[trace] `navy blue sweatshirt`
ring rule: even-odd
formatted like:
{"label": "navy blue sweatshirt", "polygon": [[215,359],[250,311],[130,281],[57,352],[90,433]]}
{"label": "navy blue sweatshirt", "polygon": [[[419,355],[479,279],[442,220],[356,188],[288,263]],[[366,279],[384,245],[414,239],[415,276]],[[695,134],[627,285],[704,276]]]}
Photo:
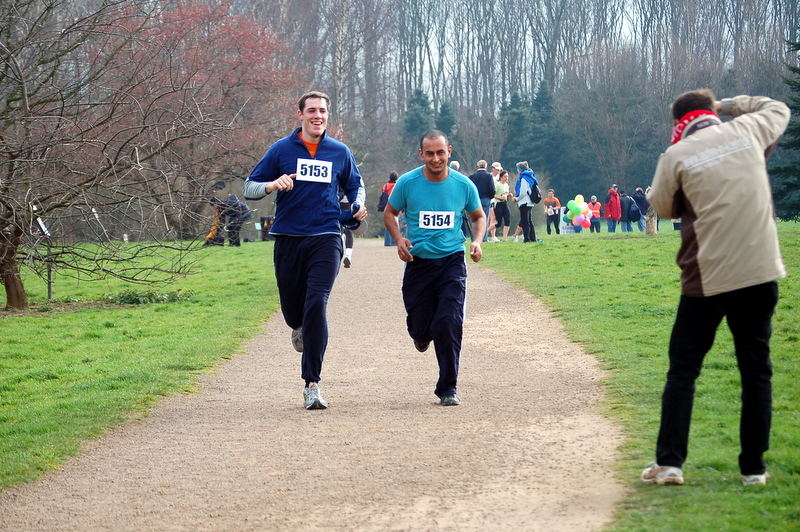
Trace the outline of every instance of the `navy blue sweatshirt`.
{"label": "navy blue sweatshirt", "polygon": [[468,177],[475,185],[481,199],[489,199],[494,197],[495,193],[495,184],[492,175],[484,169],[480,169],[476,172]]}
{"label": "navy blue sweatshirt", "polygon": [[323,133],[316,152],[316,157],[312,158],[299,136],[300,127],[291,134],[275,142],[252,171],[244,185],[244,197],[249,200],[262,199],[266,194],[265,183],[278,179],[281,175],[299,173],[292,190],[277,192],[275,220],[269,233],[277,235],[308,236],[323,234],[339,234],[339,188],[343,190],[350,203],[364,202],[363,183],[352,153],[345,144]]}

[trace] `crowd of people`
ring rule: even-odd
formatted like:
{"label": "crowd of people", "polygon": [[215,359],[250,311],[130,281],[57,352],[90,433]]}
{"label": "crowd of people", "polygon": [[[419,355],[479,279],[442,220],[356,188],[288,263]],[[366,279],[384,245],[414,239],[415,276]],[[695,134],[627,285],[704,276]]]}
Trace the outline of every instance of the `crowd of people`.
{"label": "crowd of people", "polygon": [[[537,238],[532,216],[537,204],[541,204],[547,234],[580,233],[584,228],[593,233],[601,233],[602,220],[606,221],[606,232],[615,233],[618,227],[621,232],[633,232],[635,227],[641,232],[647,232],[647,218],[651,220],[654,228],[650,231],[657,230],[659,219],[651,209],[644,189],[638,185],[630,196],[616,184],[611,184],[602,203],[595,194],[587,204],[588,210],[586,218],[589,222],[584,225],[572,223],[567,204],[562,204],[552,188],[546,190],[546,196],[542,199],[538,180],[527,161],[518,162],[515,166],[517,176],[512,187],[509,173],[500,162],[493,162],[490,167],[485,159],[476,162],[476,170],[468,176],[478,191],[481,207],[488,223],[483,242],[519,241],[524,242],[543,242]],[[383,213],[385,202],[391,193],[398,176],[392,171],[388,180],[382,187],[378,210]],[[465,238],[473,238],[474,232],[468,213],[463,212],[461,226]],[[511,207],[515,205],[519,215],[519,220],[513,233],[511,233]],[[384,232],[384,242],[385,246],[395,246],[394,240],[388,230]],[[451,169],[461,171],[461,163],[455,160],[449,163]],[[672,220],[678,230],[680,219]],[[405,225],[401,215],[401,232]]]}

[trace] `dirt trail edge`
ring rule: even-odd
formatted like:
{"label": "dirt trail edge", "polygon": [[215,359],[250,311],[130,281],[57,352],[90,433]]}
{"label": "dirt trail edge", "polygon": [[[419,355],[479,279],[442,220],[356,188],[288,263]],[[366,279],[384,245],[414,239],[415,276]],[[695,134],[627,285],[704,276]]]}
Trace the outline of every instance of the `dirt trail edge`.
{"label": "dirt trail edge", "polygon": [[[213,374],[204,377],[198,393],[165,398],[146,418],[131,422],[93,442],[58,471],[38,481],[0,493],[0,529],[5,530],[539,530],[597,530],[611,519],[614,504],[624,493],[610,470],[621,438],[619,428],[598,413],[602,374],[595,359],[567,340],[560,324],[539,301],[480,267],[469,266],[468,305],[459,383],[460,407],[439,407],[433,394],[437,371],[434,352],[417,353],[407,335],[400,291],[403,266],[393,249],[376,240],[357,240],[352,268],[342,270],[330,301],[330,341],[323,371],[322,392],[331,405],[327,411],[303,411],[298,354],[291,349],[290,332],[279,313],[266,324],[264,332]],[[533,323],[536,334],[523,333]]]}

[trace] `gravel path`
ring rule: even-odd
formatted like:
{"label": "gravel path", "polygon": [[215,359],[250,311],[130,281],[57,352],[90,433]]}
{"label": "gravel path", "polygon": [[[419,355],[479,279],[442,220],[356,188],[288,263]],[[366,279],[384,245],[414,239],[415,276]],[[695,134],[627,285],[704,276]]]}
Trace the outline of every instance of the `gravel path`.
{"label": "gravel path", "polygon": [[[434,352],[417,353],[406,333],[400,290],[402,266],[394,250],[375,240],[357,240],[353,267],[341,272],[329,304],[331,337],[323,373],[322,392],[331,405],[327,411],[303,411],[298,354],[291,349],[288,330],[279,312],[241,352],[203,380],[198,393],[165,398],[145,419],[133,421],[86,445],[84,451],[58,471],[38,481],[0,493],[0,530],[509,530],[598,530],[611,519],[613,507],[623,493],[610,468],[620,441],[620,430],[597,412],[602,374],[595,359],[567,340],[558,321],[538,301],[480,267],[469,265],[468,311],[459,384],[461,407],[439,407],[433,394],[437,372]],[[524,324],[536,324],[535,339],[520,336]]]}

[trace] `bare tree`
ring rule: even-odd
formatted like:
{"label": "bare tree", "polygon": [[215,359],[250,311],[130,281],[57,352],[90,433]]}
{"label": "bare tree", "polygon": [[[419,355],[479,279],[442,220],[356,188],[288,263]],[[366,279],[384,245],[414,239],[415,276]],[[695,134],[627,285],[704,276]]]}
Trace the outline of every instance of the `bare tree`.
{"label": "bare tree", "polygon": [[[245,72],[207,46],[220,40],[211,22],[220,19],[225,6],[198,3],[187,6],[188,11],[162,10],[152,2],[104,0],[88,11],[87,4],[65,1],[41,2],[30,0],[13,3],[13,9],[0,14],[0,50],[3,68],[0,72],[0,116],[6,125],[0,137],[0,266],[8,307],[23,308],[28,305],[19,270],[20,262],[36,270],[44,263],[83,278],[119,277],[138,282],[163,281],[185,272],[191,262],[184,254],[195,246],[178,238],[198,235],[206,220],[198,206],[205,203],[208,186],[196,180],[201,168],[225,171],[221,160],[232,152],[229,135],[240,116],[221,103],[230,101],[230,87],[252,83],[237,78]],[[124,234],[137,243],[124,243]]]}

